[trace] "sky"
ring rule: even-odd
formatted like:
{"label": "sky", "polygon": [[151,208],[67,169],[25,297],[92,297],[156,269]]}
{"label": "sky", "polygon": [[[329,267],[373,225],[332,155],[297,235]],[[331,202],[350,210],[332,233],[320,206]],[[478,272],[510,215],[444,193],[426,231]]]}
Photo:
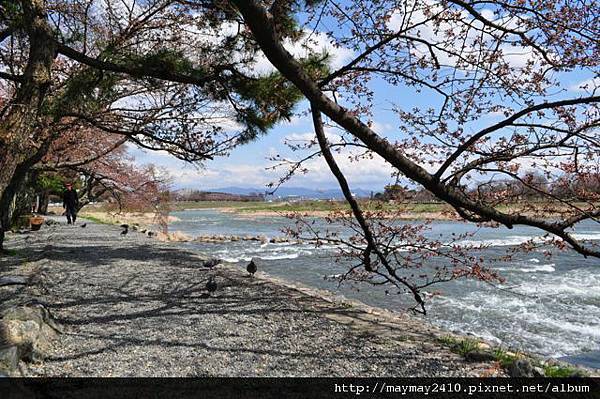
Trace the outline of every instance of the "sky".
{"label": "sky", "polygon": [[[285,173],[285,168],[271,169],[276,164],[268,159],[277,154],[291,157],[296,156],[285,146],[286,139],[309,139],[314,137],[310,115],[297,115],[288,122],[284,121],[278,124],[265,135],[248,144],[234,149],[228,157],[216,158],[200,167],[178,160],[165,152],[150,151],[131,146],[129,150],[139,164],[151,163],[164,169],[172,176],[174,189],[185,188],[207,190],[233,186],[265,190],[268,183],[277,182]],[[392,170],[381,158],[368,162],[361,162],[359,167],[344,157],[338,157],[338,162],[345,173],[352,187],[378,191],[382,191],[384,186],[390,182]],[[302,187],[318,189],[338,188],[337,183],[323,159],[319,158],[309,161],[306,165],[309,170],[306,174],[300,174],[285,183],[287,187]],[[326,50],[330,57],[330,67],[336,69],[353,59],[354,54],[352,50],[332,46],[325,34],[317,33],[310,36],[319,51]],[[382,117],[382,122],[376,122],[373,127],[377,132],[383,134],[395,128],[391,123],[393,116]],[[254,73],[266,73],[275,69],[265,57],[257,63],[254,69]],[[306,55],[306,50],[299,45],[288,44],[286,47],[296,56]],[[376,105],[379,114],[384,116],[387,112],[383,109],[390,106],[386,99]],[[298,114],[308,109],[308,103],[304,101],[297,105],[296,110]]]}
{"label": "sky", "polygon": [[[285,154],[292,155],[285,144],[286,140],[301,140],[313,136],[311,118],[299,117],[288,123],[281,123],[265,135],[248,144],[234,149],[228,157],[217,158],[200,167],[176,159],[167,153],[130,148],[129,152],[135,157],[138,163],[152,163],[165,169],[174,179],[174,188],[190,188],[204,190],[235,186],[239,187],[265,189],[267,184],[278,181],[281,176],[285,175],[286,168],[271,169],[277,163],[268,159],[277,154]],[[338,157],[338,161],[352,187],[378,191],[382,191],[384,186],[390,182],[392,169],[381,159],[359,163],[351,162],[345,157]],[[303,187],[317,189],[337,188],[337,183],[324,161],[320,158],[309,161],[306,165],[309,170],[306,174],[298,174],[285,184],[289,187]],[[376,123],[375,128],[379,134],[393,129],[392,123]]]}
{"label": "sky", "polygon": [[[130,146],[130,152],[140,164],[151,163],[163,168],[170,174],[173,180],[173,189],[188,188],[202,190],[209,190],[232,186],[264,190],[267,184],[278,181],[285,173],[285,169],[272,169],[275,163],[268,158],[280,153],[283,157],[296,155],[288,150],[285,144],[286,139],[304,139],[314,137],[310,115],[293,117],[291,121],[279,123],[265,135],[250,143],[233,150],[229,156],[209,161],[201,168],[176,159],[165,152],[148,151]],[[397,117],[390,109],[392,103],[422,105],[437,101],[431,93],[426,92],[416,95],[413,90],[404,90],[400,87],[394,90],[381,81],[374,79],[369,86],[377,93],[373,106],[373,130],[380,135],[393,137],[398,126]],[[352,188],[359,188],[376,191],[382,191],[384,186],[392,181],[392,168],[379,157],[367,161],[351,162],[346,156],[338,156],[337,159]],[[337,183],[324,161],[320,158],[315,158],[306,163],[308,173],[295,175],[291,180],[285,183],[287,187],[301,187],[317,189],[337,188]],[[331,46],[325,34],[317,33],[312,35],[318,49],[324,49],[331,55],[331,69],[336,69],[353,59],[355,55],[350,49]],[[561,81],[572,95],[578,91],[581,84],[592,77],[574,73]],[[267,60],[263,59],[256,65],[255,72],[267,72],[274,69]],[[295,56],[302,56],[306,50],[288,43],[287,47]],[[514,55],[514,65],[522,64],[527,55]],[[482,122],[491,122],[501,117],[497,115],[490,115],[483,118]],[[306,110],[308,107],[305,101],[297,106],[296,111]],[[423,32],[425,36],[432,32]],[[596,78],[595,84],[600,83]],[[394,23],[393,17],[390,24]]]}

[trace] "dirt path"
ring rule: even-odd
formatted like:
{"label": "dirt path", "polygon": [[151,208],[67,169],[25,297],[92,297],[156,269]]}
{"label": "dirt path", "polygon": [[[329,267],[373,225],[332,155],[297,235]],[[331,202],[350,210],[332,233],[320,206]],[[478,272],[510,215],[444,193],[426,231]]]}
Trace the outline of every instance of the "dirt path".
{"label": "dirt path", "polygon": [[[35,299],[43,303],[65,328],[45,362],[25,366],[25,375],[38,376],[475,376],[488,372],[493,364],[469,363],[439,344],[436,337],[442,333],[410,317],[398,317],[360,305],[350,305],[321,298],[308,291],[281,284],[258,272],[258,278],[247,278],[245,272],[232,266],[218,266],[212,269],[201,267],[201,256],[169,244],[160,243],[134,232],[121,239],[119,228],[87,222],[87,228],[82,228],[78,226],[46,226],[39,232],[11,236],[6,245],[28,260],[25,266],[15,264],[15,256],[0,258],[0,274],[23,273],[35,274],[37,283],[10,295],[11,301]],[[210,275],[216,278],[220,289],[207,298],[205,285]],[[1,288],[0,299],[8,298],[8,288]]]}

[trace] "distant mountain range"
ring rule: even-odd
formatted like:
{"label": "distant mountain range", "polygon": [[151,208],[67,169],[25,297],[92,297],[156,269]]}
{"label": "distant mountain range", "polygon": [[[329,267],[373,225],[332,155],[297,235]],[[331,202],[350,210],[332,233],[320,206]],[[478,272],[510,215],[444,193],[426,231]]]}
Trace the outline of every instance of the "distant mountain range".
{"label": "distant mountain range", "polygon": [[[340,199],[344,197],[340,189],[327,189],[319,190],[300,187],[280,187],[271,198],[286,197],[300,197],[306,199],[314,198],[315,199]],[[217,188],[204,190],[204,191],[217,192],[241,195],[247,195],[255,193],[264,194],[267,190],[263,188],[224,187],[222,188]],[[358,188],[353,190],[353,194],[357,197],[370,197],[372,190]]]}

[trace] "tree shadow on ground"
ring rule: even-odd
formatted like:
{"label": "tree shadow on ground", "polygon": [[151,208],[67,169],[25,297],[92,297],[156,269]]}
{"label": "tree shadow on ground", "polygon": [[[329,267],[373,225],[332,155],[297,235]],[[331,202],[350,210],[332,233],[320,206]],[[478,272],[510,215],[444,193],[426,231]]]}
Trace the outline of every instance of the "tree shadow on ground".
{"label": "tree shadow on ground", "polygon": [[[300,346],[292,349],[273,340],[260,348],[243,344],[254,335],[261,336],[263,320],[273,320],[301,318],[316,332],[319,324],[335,323],[330,316],[339,316],[350,320],[347,324],[368,320],[363,310],[323,301],[289,288],[258,279],[248,279],[243,271],[237,272],[224,267],[204,268],[197,254],[176,248],[167,248],[149,245],[117,247],[110,245],[83,245],[76,248],[58,245],[51,248],[45,255],[53,265],[60,265],[60,271],[54,270],[55,281],[51,282],[49,294],[40,299],[72,336],[82,340],[106,341],[98,347],[82,347],[63,355],[51,356],[48,361],[59,362],[86,358],[99,354],[134,347],[186,348],[216,353],[267,355],[292,359],[312,359],[316,362],[322,362],[323,354],[313,347]],[[362,352],[363,343],[373,339],[377,333],[360,335],[342,327],[345,335],[344,351],[330,350],[327,354],[328,361],[339,359],[384,363],[398,361],[397,353]],[[241,315],[246,323],[239,327],[254,332],[231,344],[221,345],[191,337],[212,334],[210,325],[201,319],[213,317],[237,320]],[[170,325],[193,329],[194,335],[173,338],[159,332]],[[205,286],[210,276],[217,279],[219,287],[216,293],[208,295]],[[287,339],[304,339],[305,331],[285,332]],[[338,337],[321,337],[330,341],[327,345],[332,346]],[[390,331],[394,328],[379,326]]]}

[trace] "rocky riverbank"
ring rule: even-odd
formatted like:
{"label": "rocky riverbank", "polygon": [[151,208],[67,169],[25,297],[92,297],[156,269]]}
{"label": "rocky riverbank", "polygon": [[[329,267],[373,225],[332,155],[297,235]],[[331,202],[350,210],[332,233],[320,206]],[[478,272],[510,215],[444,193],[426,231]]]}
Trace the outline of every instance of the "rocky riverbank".
{"label": "rocky riverbank", "polygon": [[[472,347],[466,354],[461,337],[453,337],[411,316],[395,314],[338,298],[328,293],[291,285],[259,272],[251,279],[245,271],[233,265],[222,264],[206,268],[205,257],[156,240],[134,230],[123,238],[118,227],[87,222],[87,227],[52,224],[37,232],[10,235],[7,244],[11,255],[0,257],[0,277],[20,278],[20,283],[0,286],[1,313],[0,325],[6,325],[11,309],[44,309],[36,331],[47,330],[48,336],[32,358],[5,334],[1,346],[7,356],[19,350],[17,367],[0,366],[5,374],[32,376],[453,376],[506,375],[500,360],[484,345]],[[208,294],[206,284],[211,277],[218,283],[216,292]]]}

